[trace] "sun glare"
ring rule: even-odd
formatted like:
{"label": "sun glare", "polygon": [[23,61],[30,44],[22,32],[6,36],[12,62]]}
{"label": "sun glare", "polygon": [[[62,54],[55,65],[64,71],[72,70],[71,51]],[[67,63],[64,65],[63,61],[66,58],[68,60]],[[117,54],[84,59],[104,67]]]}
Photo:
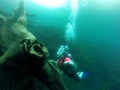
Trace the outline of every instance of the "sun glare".
{"label": "sun glare", "polygon": [[67,0],[34,0],[32,1],[42,6],[53,8],[61,7],[65,5],[66,1]]}

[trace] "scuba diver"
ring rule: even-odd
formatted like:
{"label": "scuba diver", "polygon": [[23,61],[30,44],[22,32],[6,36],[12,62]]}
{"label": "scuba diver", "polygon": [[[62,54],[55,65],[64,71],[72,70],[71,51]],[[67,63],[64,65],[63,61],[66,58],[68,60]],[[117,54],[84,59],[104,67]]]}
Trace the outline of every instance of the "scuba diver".
{"label": "scuba diver", "polygon": [[67,51],[69,51],[69,47],[66,45],[67,46],[61,45],[57,52],[57,63],[59,67],[61,70],[62,71],[66,74],[71,78],[76,79],[74,80],[80,81],[80,80],[85,78],[89,75],[88,74],[87,72],[79,71],[76,69],[78,68],[76,64],[75,64],[71,54]]}

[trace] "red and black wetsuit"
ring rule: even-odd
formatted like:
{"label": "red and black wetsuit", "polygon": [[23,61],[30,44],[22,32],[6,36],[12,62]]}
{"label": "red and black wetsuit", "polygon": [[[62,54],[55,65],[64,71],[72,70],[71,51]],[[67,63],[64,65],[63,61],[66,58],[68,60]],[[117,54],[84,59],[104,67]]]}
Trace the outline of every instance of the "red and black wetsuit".
{"label": "red and black wetsuit", "polygon": [[61,69],[64,63],[68,63],[71,62],[71,58],[67,57],[63,57],[58,59],[58,64]]}
{"label": "red and black wetsuit", "polygon": [[75,77],[76,75],[77,70],[76,72],[77,68],[72,59],[73,58],[68,57],[70,56],[64,55],[66,56],[63,56],[59,58],[58,59],[58,64],[60,69],[69,76],[71,77]]}

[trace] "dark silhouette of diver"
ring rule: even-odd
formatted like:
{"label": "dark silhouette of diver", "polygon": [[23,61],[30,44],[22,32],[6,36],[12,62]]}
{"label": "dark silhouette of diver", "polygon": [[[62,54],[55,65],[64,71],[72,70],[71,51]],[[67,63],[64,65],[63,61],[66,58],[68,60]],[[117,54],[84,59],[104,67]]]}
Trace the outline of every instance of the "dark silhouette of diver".
{"label": "dark silhouette of diver", "polygon": [[57,52],[57,63],[59,67],[61,70],[62,71],[70,77],[78,81],[87,77],[88,75],[88,73],[86,72],[81,71],[81,72],[77,70],[77,65],[75,64],[71,54],[67,51],[69,51],[69,47],[66,45],[67,46],[61,45]]}

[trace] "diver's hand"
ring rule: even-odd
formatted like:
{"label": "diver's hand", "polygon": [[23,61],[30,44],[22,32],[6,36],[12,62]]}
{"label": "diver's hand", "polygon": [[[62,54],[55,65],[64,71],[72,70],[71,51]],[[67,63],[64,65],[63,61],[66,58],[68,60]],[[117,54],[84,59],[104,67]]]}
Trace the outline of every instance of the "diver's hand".
{"label": "diver's hand", "polygon": [[89,77],[89,73],[88,72],[84,72],[82,78],[83,79],[87,79]]}
{"label": "diver's hand", "polygon": [[89,73],[87,72],[77,72],[78,79],[81,80],[87,79],[89,77]]}

